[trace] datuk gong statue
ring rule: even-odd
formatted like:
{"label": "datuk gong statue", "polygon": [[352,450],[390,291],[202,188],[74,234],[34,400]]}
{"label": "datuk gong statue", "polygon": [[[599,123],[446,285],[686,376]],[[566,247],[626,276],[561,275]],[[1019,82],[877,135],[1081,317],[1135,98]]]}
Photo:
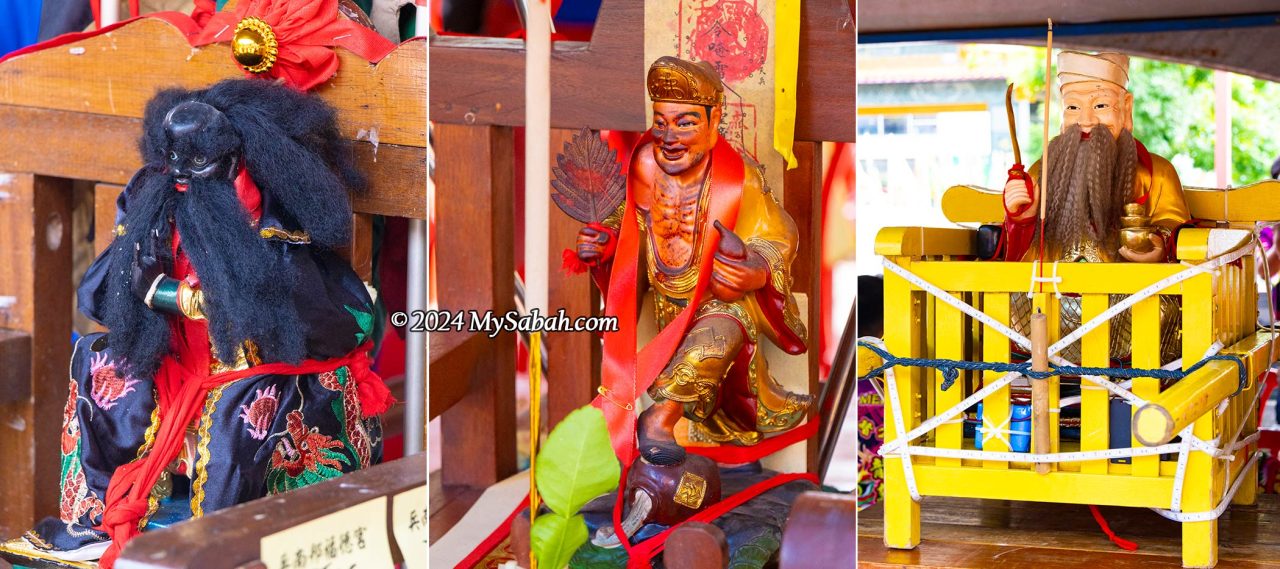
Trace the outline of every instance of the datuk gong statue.
{"label": "datuk gong statue", "polygon": [[[1116,53],[1091,54],[1064,50],[1058,57],[1058,76],[1063,109],[1062,132],[1049,143],[1051,166],[1048,177],[1049,193],[1045,217],[1045,261],[1154,262],[1170,259],[1177,230],[1191,220],[1178,175],[1168,160],[1150,153],[1133,135],[1133,94],[1127,91],[1129,57]],[[1035,244],[1039,193],[1033,181],[1040,178],[1040,161],[1035,162],[1027,174],[1020,163],[1013,166],[1003,192],[1006,211],[1004,261],[1032,260],[1037,254]],[[1139,204],[1152,225],[1144,240],[1132,231],[1123,243],[1121,230],[1126,204]]]}
{"label": "datuk gong statue", "polygon": [[[723,103],[723,84],[712,66],[663,56],[648,69],[647,88],[653,103],[652,126],[633,152],[626,181],[626,201],[608,219],[586,226],[578,235],[576,252],[607,296],[606,315],[619,317],[620,332],[606,334],[600,404],[604,410],[618,457],[632,469],[629,487],[653,489],[650,496],[628,496],[628,503],[675,501],[651,505],[654,512],[684,512],[683,518],[713,502],[719,486],[716,464],[700,456],[688,456],[673,432],[681,417],[691,420],[690,441],[749,446],[766,436],[793,428],[805,418],[812,398],[784,390],[771,376],[760,342],[772,342],[791,355],[805,352],[806,332],[791,291],[791,267],[798,241],[796,226],[765,184],[757,164],[743,157],[718,135]],[[654,318],[661,332],[637,352],[634,323],[638,317]],[[638,300],[646,289],[653,291],[654,315],[637,316]],[[655,401],[636,418],[635,401],[643,390]],[[667,471],[677,482],[641,482],[640,478],[662,476]],[[664,515],[662,523],[671,524],[683,516]]]}
{"label": "datuk gong statue", "polygon": [[113,241],[89,269],[79,289],[79,309],[109,330],[82,338],[75,346],[63,425],[60,516],[42,521],[22,539],[46,555],[78,562],[100,558],[105,569],[154,512],[164,479],[174,475],[190,478],[190,509],[195,516],[331,478],[377,463],[382,450],[378,415],[391,403],[390,393],[369,366],[373,305],[365,285],[334,249],[350,244],[352,215],[348,192],[361,190],[365,184],[339,134],[333,110],[319,99],[282,85],[259,80],[230,80],[197,92],[178,89],[159,92],[146,107],[141,145],[144,163],[119,198],[117,220]]}
{"label": "datuk gong statue", "polygon": [[[1033,180],[1039,180],[1042,164],[1038,161],[1025,173],[1021,164],[1012,165],[1002,196],[1006,212],[999,255],[1005,261],[1081,262],[1161,262],[1174,259],[1177,231],[1191,220],[1178,175],[1168,160],[1150,152],[1133,135],[1133,94],[1127,91],[1129,58],[1123,54],[1062,51],[1058,59],[1058,77],[1063,110],[1061,133],[1049,142],[1048,194],[1043,223],[1043,255],[1041,259],[1038,216],[1040,192]],[[1166,362],[1176,356],[1179,349],[1176,299],[1162,296],[1162,344]],[[1111,356],[1122,359],[1129,356],[1129,320],[1127,312],[1112,322]],[[1081,324],[1080,298],[1063,298],[1061,328],[1069,333]],[[1014,327],[1026,330],[1032,303],[1019,294],[1014,301]],[[1061,354],[1070,361],[1079,362],[1080,350],[1078,341]]]}

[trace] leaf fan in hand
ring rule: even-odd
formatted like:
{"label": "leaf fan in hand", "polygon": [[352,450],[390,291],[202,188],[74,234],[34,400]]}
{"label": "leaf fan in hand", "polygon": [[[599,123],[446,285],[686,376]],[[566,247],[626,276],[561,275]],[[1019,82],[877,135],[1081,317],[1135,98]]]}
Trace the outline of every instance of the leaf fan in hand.
{"label": "leaf fan in hand", "polygon": [[616,210],[625,198],[625,180],[621,173],[621,167],[617,160],[617,152],[611,149],[600,137],[598,133],[584,128],[570,142],[566,142],[562,152],[557,157],[557,166],[552,169],[554,177],[551,183],[554,190],[552,197],[558,207],[567,215],[583,223],[600,223]]}

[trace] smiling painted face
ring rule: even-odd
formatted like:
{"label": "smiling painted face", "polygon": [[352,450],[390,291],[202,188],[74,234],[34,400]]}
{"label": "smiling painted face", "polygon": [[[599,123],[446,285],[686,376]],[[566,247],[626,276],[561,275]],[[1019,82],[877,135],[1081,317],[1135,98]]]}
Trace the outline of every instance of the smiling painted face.
{"label": "smiling painted face", "polygon": [[654,102],[653,107],[653,119],[652,134],[655,141],[653,154],[658,165],[667,175],[676,175],[686,171],[702,162],[717,142],[718,132],[717,127],[721,118],[721,107],[671,102]]}
{"label": "smiling painted face", "polygon": [[1081,81],[1063,85],[1061,91],[1064,110],[1062,125],[1064,130],[1072,125],[1079,125],[1083,134],[1087,134],[1094,128],[1100,126],[1109,130],[1113,138],[1118,138],[1122,130],[1132,131],[1132,94],[1114,83],[1103,81]]}

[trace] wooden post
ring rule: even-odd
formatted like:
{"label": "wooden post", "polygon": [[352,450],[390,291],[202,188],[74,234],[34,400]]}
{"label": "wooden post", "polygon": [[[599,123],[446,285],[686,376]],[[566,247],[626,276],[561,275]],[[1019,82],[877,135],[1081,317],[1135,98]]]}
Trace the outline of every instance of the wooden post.
{"label": "wooden post", "polygon": [[[548,381],[555,387],[547,393],[547,428],[551,429],[573,410],[590,403],[595,396],[599,380],[597,371],[600,354],[600,343],[596,332],[553,332],[546,336],[549,376]],[[592,280],[588,274],[573,276],[554,275],[549,281],[548,311],[553,313],[562,308],[570,317],[593,314],[598,303],[598,295],[593,292]],[[583,224],[565,215],[558,207],[549,210],[549,256],[552,266],[549,270],[556,271],[563,249],[575,247],[577,233]],[[552,129],[550,141],[550,164],[555,165],[556,156],[572,138],[576,131],[565,129]]]}
{"label": "wooden post", "polygon": [[[437,263],[451,274],[468,277],[439,279],[438,303],[441,310],[492,310],[498,317],[514,308],[513,206],[512,201],[514,143],[510,127],[472,127],[438,124],[435,133],[439,155],[436,179],[441,198],[437,202],[437,233],[448,245],[437,250]],[[515,425],[515,338],[507,331],[492,339],[482,338],[484,355],[462,375],[433,377],[433,384],[468,382],[464,397],[442,415],[443,455],[447,457],[442,470],[444,486],[486,487],[516,472]]]}
{"label": "wooden post", "polygon": [[[1049,406],[1050,385],[1047,379],[1032,379],[1032,429],[1034,446],[1033,453],[1042,454],[1051,452],[1050,443],[1050,433]],[[1044,372],[1049,370],[1047,351],[1048,346],[1047,317],[1042,313],[1033,314],[1031,321],[1032,359],[1032,371]],[[1037,474],[1048,474],[1051,470],[1051,465],[1047,463],[1036,463]]]}
{"label": "wooden post", "polygon": [[[1206,353],[1213,341],[1213,276],[1203,273],[1183,283],[1183,325],[1182,352],[1184,369],[1192,365]],[[1209,511],[1216,507],[1229,481],[1227,462],[1216,460],[1200,452],[1191,452],[1187,461],[1182,506],[1183,512],[1196,512]],[[1214,567],[1218,561],[1218,519],[1182,523],[1182,562],[1184,567],[1207,568]],[[1222,422],[1214,412],[1208,412],[1195,419],[1191,433],[1203,440],[1213,440],[1223,434]],[[1138,338],[1138,313],[1134,312],[1134,338]],[[1154,393],[1147,395],[1135,393],[1153,399],[1157,398],[1159,386],[1157,380]],[[1158,304],[1153,309],[1157,314],[1147,320],[1158,319]]]}
{"label": "wooden post", "polygon": [[4,475],[0,477],[0,535],[18,535],[44,516],[57,514],[60,471],[59,454],[62,410],[67,398],[67,367],[71,354],[72,290],[71,281],[71,186],[67,180],[24,174],[0,174],[0,266],[6,269],[0,272],[0,327],[30,335],[28,396],[0,404],[0,455],[6,458]]}
{"label": "wooden post", "polygon": [[[884,458],[884,545],[893,549],[913,549],[920,544],[920,504],[913,499],[907,486],[903,455],[889,455]],[[906,354],[910,357],[924,357],[923,335],[915,328],[923,317],[923,308],[919,294],[912,291],[909,283],[895,273],[886,272],[884,287],[885,310],[884,327],[886,346],[889,353],[897,355]],[[895,371],[898,387],[897,399],[886,393],[885,405],[885,441],[897,439],[918,425],[921,411],[920,395],[924,381],[922,368],[908,367],[896,367]],[[892,261],[907,270],[911,269],[911,257],[892,257]],[[904,425],[899,429],[890,412],[894,406],[901,410]]]}
{"label": "wooden post", "polygon": [[[823,306],[821,291],[822,193],[822,147],[821,143],[797,141],[793,146],[798,166],[784,172],[782,204],[796,223],[800,238],[796,256],[792,264],[793,292],[808,295],[808,314],[804,314],[808,328],[808,363],[809,377],[807,392],[817,397],[821,392],[819,368],[821,359],[820,338]],[[817,473],[819,459],[819,446],[816,439],[807,444],[807,471]],[[817,418],[816,405],[812,417]]]}

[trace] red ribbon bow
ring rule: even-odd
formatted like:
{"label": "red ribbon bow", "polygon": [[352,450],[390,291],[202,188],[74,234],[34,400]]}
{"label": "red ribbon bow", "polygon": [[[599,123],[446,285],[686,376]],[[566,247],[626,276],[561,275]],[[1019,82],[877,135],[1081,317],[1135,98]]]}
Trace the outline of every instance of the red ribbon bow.
{"label": "red ribbon bow", "polygon": [[[231,41],[238,23],[246,17],[257,17],[270,26],[278,44],[277,62],[269,69],[258,74],[245,71],[248,75],[283,79],[285,83],[305,92],[336,75],[340,60],[333,48],[342,47],[355,53],[371,63],[377,63],[397,46],[373,30],[339,15],[338,0],[246,0],[238,4],[234,12],[223,11],[209,17],[194,45]],[[199,22],[206,14],[193,14]]]}

